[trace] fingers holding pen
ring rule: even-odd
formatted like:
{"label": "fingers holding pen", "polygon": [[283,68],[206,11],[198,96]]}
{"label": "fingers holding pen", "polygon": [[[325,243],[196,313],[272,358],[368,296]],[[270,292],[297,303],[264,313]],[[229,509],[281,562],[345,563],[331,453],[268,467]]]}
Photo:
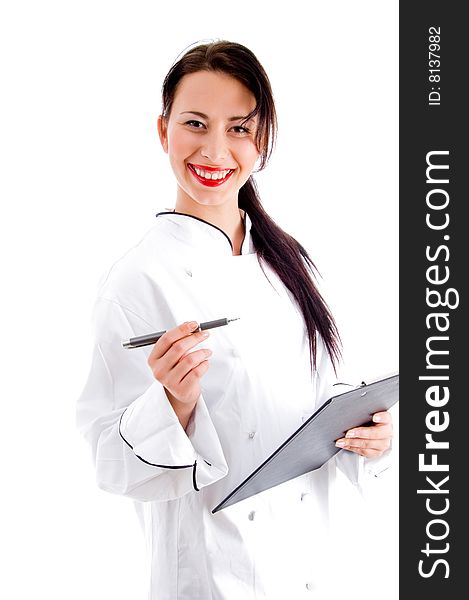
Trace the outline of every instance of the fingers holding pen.
{"label": "fingers holding pen", "polygon": [[[180,380],[186,379],[191,376],[191,372],[195,375],[199,375],[203,374],[208,366],[208,358],[212,355],[212,351],[207,348],[202,348],[192,351],[188,351],[182,354],[172,369],[175,378]],[[205,333],[200,341],[207,338],[209,334]],[[197,341],[192,345],[196,345],[199,341]],[[179,354],[180,350],[177,350],[177,354]],[[204,368],[199,368],[199,366]]]}
{"label": "fingers holding pen", "polygon": [[155,344],[148,358],[148,363],[156,379],[177,399],[182,402],[191,402],[196,400],[200,393],[200,379],[209,367],[208,359],[211,354],[211,350],[204,348],[192,351],[192,348],[209,337],[209,333],[205,331],[199,332],[197,322],[191,322],[182,324],[166,332]]}
{"label": "fingers holding pen", "polygon": [[159,359],[165,355],[167,351],[171,348],[173,344],[190,336],[198,331],[198,323],[194,321],[186,322],[165,332],[154,345],[148,359],[148,362]]}
{"label": "fingers holding pen", "polygon": [[[198,331],[193,325],[194,321],[190,323],[184,323],[179,326],[169,330],[158,340],[149,356],[148,361],[151,367],[154,366],[159,370],[167,371],[176,367],[188,356],[189,350],[209,337],[209,332],[205,331]],[[196,354],[201,350],[189,353]],[[194,363],[193,359],[190,362]]]}

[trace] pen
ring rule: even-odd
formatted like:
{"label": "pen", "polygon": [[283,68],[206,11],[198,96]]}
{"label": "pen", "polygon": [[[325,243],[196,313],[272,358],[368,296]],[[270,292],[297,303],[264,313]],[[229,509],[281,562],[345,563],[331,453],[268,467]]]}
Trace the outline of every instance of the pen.
{"label": "pen", "polygon": [[[130,349],[155,344],[166,331],[161,331],[154,333],[132,338],[122,342],[122,347]],[[239,317],[230,319],[226,318],[200,323],[197,329],[196,328],[193,332],[205,330],[227,325],[228,323],[239,319]]]}

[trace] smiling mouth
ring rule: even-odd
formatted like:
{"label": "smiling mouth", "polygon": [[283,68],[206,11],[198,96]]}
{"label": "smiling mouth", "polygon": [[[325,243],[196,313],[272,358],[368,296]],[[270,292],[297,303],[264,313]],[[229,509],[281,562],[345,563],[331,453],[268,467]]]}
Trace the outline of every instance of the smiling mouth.
{"label": "smiling mouth", "polygon": [[188,169],[197,180],[202,184],[209,187],[214,187],[219,186],[228,181],[235,169],[217,169],[195,165],[188,163]]}

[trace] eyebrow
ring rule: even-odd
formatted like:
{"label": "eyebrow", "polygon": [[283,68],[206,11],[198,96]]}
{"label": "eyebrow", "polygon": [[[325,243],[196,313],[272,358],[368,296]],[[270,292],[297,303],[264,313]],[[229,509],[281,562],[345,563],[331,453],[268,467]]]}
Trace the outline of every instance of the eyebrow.
{"label": "eyebrow", "polygon": [[[196,115],[201,117],[209,121],[209,117],[205,114],[201,112],[197,111],[183,111],[183,112],[179,114],[186,114],[188,113]],[[229,118],[228,117],[228,121],[232,122],[230,121],[245,120],[248,115],[244,116],[233,116]],[[252,116],[249,120],[250,121],[254,121],[253,117]]]}

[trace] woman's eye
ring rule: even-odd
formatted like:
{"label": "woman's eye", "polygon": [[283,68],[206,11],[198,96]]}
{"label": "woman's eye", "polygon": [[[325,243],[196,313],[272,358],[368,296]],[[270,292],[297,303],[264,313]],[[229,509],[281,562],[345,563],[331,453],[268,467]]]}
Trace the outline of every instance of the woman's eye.
{"label": "woman's eye", "polygon": [[247,134],[251,131],[245,127],[241,126],[234,126],[233,129],[236,130],[236,133],[245,134]]}
{"label": "woman's eye", "polygon": [[199,129],[204,126],[200,121],[194,120],[190,120],[185,123],[185,124],[197,129]]}

